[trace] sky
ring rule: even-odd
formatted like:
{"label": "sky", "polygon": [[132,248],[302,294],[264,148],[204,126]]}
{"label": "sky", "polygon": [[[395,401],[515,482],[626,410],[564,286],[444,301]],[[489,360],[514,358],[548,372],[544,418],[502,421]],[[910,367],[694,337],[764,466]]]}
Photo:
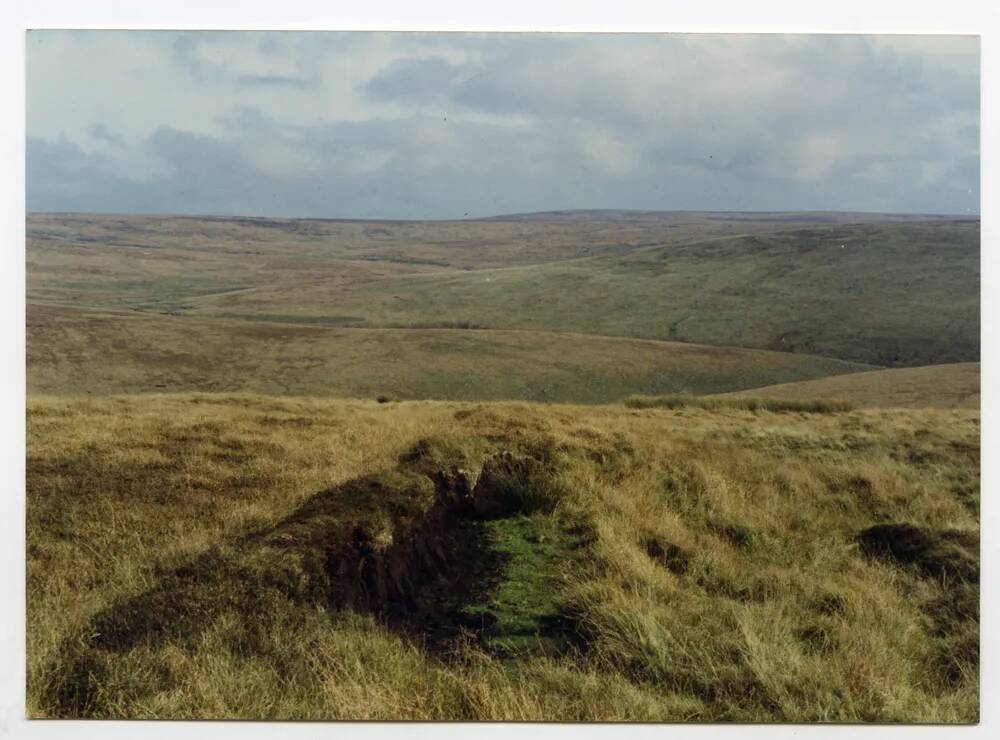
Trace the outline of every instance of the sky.
{"label": "sky", "polygon": [[483,34],[447,33],[33,31],[27,38],[27,206],[30,211],[132,212],[335,218],[460,218],[535,211],[600,208],[655,210],[819,210],[979,214],[980,40],[972,36],[894,36],[643,34]]}

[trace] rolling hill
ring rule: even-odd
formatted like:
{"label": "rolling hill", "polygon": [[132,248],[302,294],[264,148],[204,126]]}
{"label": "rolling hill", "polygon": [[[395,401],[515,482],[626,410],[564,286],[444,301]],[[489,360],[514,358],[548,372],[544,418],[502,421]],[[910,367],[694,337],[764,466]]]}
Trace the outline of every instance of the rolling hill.
{"label": "rolling hill", "polygon": [[196,297],[185,310],[201,316],[231,314],[247,317],[283,313],[294,301],[296,314],[316,321],[325,316],[354,316],[358,326],[425,326],[436,321],[463,322],[480,327],[567,331],[819,354],[878,365],[899,366],[977,360],[979,351],[978,225],[934,222],[930,224],[816,227],[759,235],[704,238],[666,246],[641,247],[616,255],[554,262],[538,266],[398,276],[329,289],[324,284],[266,287],[236,294]]}
{"label": "rolling hill", "polygon": [[913,366],[979,360],[979,221],[936,217],[923,220],[867,216],[857,223],[827,214],[634,214],[617,218],[542,218],[457,222],[354,222],[35,215],[28,220],[28,300],[58,305],[127,309],[187,316],[369,328],[471,328],[569,332],[806,353],[880,366]]}

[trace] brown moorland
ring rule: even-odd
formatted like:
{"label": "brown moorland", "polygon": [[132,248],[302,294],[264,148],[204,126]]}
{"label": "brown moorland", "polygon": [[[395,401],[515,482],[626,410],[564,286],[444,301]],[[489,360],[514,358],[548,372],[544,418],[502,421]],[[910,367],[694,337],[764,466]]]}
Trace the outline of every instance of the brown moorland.
{"label": "brown moorland", "polygon": [[773,385],[724,395],[795,401],[823,399],[846,401],[856,406],[872,407],[941,408],[963,408],[978,409],[980,405],[980,363],[960,363],[910,368],[898,368],[856,373],[842,376]]}
{"label": "brown moorland", "polygon": [[192,318],[29,304],[27,336],[29,393],[73,395],[176,391],[214,391],[372,398],[379,396],[401,399],[531,400],[588,403],[617,401],[632,393],[708,393],[868,369],[862,364],[805,355],[553,332],[440,329],[342,329],[326,326]]}
{"label": "brown moorland", "polygon": [[977,722],[979,715],[979,229],[975,219],[871,214],[683,214],[590,211],[431,223],[56,214],[28,215],[27,710],[32,717],[151,718]]}

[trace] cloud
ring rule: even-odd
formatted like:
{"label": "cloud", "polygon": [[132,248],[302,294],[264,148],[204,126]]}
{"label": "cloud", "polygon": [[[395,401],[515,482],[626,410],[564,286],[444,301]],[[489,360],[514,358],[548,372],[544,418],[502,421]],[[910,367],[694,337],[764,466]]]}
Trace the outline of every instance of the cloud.
{"label": "cloud", "polygon": [[131,180],[117,176],[112,172],[107,158],[101,155],[84,153],[66,140],[49,141],[28,137],[26,144],[27,174],[26,187],[26,200],[28,210],[70,211],[140,211],[145,201],[137,193]]}
{"label": "cloud", "polygon": [[[95,210],[421,218],[581,207],[660,209],[800,209],[979,212],[979,50],[976,38],[942,37],[474,34],[121,33],[47,32],[29,44],[29,208],[43,210],[77,203]],[[63,73],[68,63],[90,84],[74,85]]]}
{"label": "cloud", "polygon": [[393,62],[370,79],[363,87],[365,93],[376,100],[384,100],[430,103],[446,99],[451,95],[454,87],[467,73],[464,67],[452,64],[439,58],[427,59],[401,59]]}
{"label": "cloud", "polygon": [[240,75],[237,80],[238,85],[242,87],[287,87],[301,89],[306,89],[318,87],[318,81],[295,76],[274,74],[254,74],[252,75]]}
{"label": "cloud", "polygon": [[104,124],[99,123],[92,126],[90,130],[91,136],[95,139],[103,141],[120,147],[124,145],[124,140],[121,135],[113,132]]}

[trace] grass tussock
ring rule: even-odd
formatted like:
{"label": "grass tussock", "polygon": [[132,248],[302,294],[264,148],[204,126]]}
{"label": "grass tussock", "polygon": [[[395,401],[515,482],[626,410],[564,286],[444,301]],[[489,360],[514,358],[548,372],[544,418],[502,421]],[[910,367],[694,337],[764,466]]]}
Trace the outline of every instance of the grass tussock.
{"label": "grass tussock", "polygon": [[[750,426],[741,408],[688,406],[684,423],[637,408],[314,400],[255,396],[172,395],[92,400],[31,398],[28,419],[28,713],[35,717],[361,719],[975,722],[979,707],[978,415],[971,411],[863,411],[759,415]],[[419,606],[430,621],[447,621],[456,628],[438,645],[406,625],[370,612],[335,607],[330,596],[345,584],[331,577],[328,557],[362,524],[371,537],[357,544],[368,552],[389,551],[436,499],[434,473],[475,479],[492,466],[491,475],[518,505],[501,516],[461,520],[465,549],[453,550],[439,575],[470,587],[423,591]]]}
{"label": "grass tussock", "polygon": [[624,401],[624,406],[637,409],[658,408],[673,409],[695,408],[710,410],[738,410],[752,412],[829,414],[850,411],[854,407],[849,402],[833,400],[796,400],[746,397],[710,397],[679,395],[665,396],[631,396]]}

